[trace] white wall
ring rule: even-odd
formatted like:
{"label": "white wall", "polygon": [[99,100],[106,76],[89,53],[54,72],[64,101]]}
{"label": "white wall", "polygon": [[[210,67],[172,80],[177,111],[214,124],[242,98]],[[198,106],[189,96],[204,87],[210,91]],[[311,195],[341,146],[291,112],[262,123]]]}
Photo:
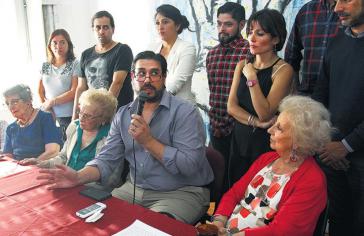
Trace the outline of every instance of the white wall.
{"label": "white wall", "polygon": [[[31,53],[32,51],[30,43],[27,39],[27,31],[24,30],[26,26],[25,21],[26,15],[24,11],[23,0],[2,0],[0,3],[0,22],[2,22],[3,26],[0,39],[1,50],[0,63],[1,78],[0,87],[0,92],[12,85],[20,83],[25,83],[29,85],[33,84],[34,78],[30,71],[32,71],[31,58]],[[9,121],[13,119],[6,106],[0,105],[0,118]],[[0,103],[3,104],[3,99],[1,94],[0,99]]]}
{"label": "white wall", "polygon": [[144,49],[143,45],[151,40],[151,35],[154,31],[154,28],[150,28],[153,24],[153,11],[150,7],[152,1],[148,0],[125,1],[115,0],[107,0],[103,1],[93,0],[80,0],[76,1],[70,0],[43,0],[44,3],[56,5],[55,12],[55,24],[56,28],[63,28],[68,31],[75,46],[75,53],[79,56],[86,48],[90,47],[96,43],[91,27],[91,19],[94,13],[101,10],[107,10],[113,15],[115,23],[115,32],[113,38],[116,41],[126,43],[132,48],[134,53]]}
{"label": "white wall", "polygon": [[70,35],[72,41],[75,47],[75,54],[79,57],[83,50],[95,43],[94,42],[94,37],[92,33],[91,24],[91,18],[93,13],[97,11],[97,0],[76,0],[78,1],[70,0],[43,0],[43,4],[50,4],[55,6],[54,10],[55,14],[55,27],[65,29]]}
{"label": "white wall", "polygon": [[[134,55],[145,49],[150,42],[157,37],[154,27],[154,20],[155,8],[164,3],[172,4],[181,10],[182,14],[186,15],[190,22],[192,30],[195,23],[192,16],[192,10],[199,16],[197,20],[201,28],[201,37],[204,50],[201,55],[203,59],[207,51],[206,47],[215,45],[217,37],[215,24],[206,22],[204,3],[209,7],[211,0],[92,0],[25,0],[27,7],[23,8],[23,0],[0,0],[0,20],[4,25],[0,39],[2,47],[0,61],[0,69],[2,73],[2,81],[1,92],[12,85],[22,82],[29,85],[34,93],[35,103],[39,103],[36,91],[41,63],[46,59],[45,41],[42,10],[42,4],[53,4],[55,15],[55,27],[67,29],[75,46],[75,52],[78,58],[83,50],[95,44],[95,40],[91,28],[91,18],[94,13],[100,10],[107,10],[114,16],[115,28],[114,40],[127,44],[132,48]],[[204,104],[208,104],[208,97],[209,93],[206,72],[203,68],[194,75],[192,89],[196,93],[198,102]],[[292,0],[286,9],[285,15],[289,30],[299,8],[309,0]],[[196,34],[186,31],[180,35],[184,39],[192,42],[197,45]],[[12,119],[6,108],[0,107],[0,119]],[[252,10],[251,1],[241,1],[245,8],[248,18]],[[215,12],[212,21],[216,21],[216,8],[226,1],[216,1]],[[267,0],[258,0],[258,9],[266,5]],[[273,0],[269,6],[274,8],[279,0]],[[26,27],[26,19],[28,19],[28,31]],[[193,3],[193,9],[189,4]]]}

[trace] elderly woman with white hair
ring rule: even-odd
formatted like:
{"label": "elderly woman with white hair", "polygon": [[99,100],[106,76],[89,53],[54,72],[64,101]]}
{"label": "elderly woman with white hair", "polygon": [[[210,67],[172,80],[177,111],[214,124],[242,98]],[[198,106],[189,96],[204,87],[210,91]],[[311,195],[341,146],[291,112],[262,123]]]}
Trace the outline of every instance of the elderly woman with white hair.
{"label": "elderly woman with white hair", "polygon": [[270,135],[270,145],[274,152],[269,152],[262,155],[255,161],[248,171],[223,197],[213,218],[213,222],[219,229],[219,235],[304,235],[312,235],[320,214],[326,206],[327,197],[325,176],[312,156],[330,140],[332,130],[329,113],[323,105],[307,97],[299,96],[288,96],[282,102],[279,107],[280,114],[275,123],[268,131]]}
{"label": "elderly woman with white hair", "polygon": [[110,128],[110,124],[115,113],[117,105],[117,100],[112,94],[104,89],[89,89],[80,95],[79,103],[80,105],[79,120],[72,121],[66,131],[67,139],[60,153],[55,157],[51,159],[43,161],[39,161],[36,159],[29,159],[20,163],[25,165],[34,164],[44,168],[53,168],[57,164],[65,164],[76,170],[82,169],[88,161],[92,160],[98,153],[105,142]]}
{"label": "elderly woman with white hair", "polygon": [[28,85],[20,84],[7,89],[3,94],[8,109],[16,120],[7,127],[6,132],[5,144],[3,151],[3,155],[8,156],[17,160],[23,160],[27,158],[31,158],[39,160],[45,160],[54,157],[59,151],[62,143],[61,134],[56,126],[52,116],[50,113],[42,111],[33,107],[32,101],[32,94]]}

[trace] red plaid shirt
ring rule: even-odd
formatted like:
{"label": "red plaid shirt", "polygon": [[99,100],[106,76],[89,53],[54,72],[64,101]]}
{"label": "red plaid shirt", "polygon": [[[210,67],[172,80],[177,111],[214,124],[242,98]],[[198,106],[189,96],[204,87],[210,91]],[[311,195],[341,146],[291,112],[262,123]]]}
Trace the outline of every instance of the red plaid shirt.
{"label": "red plaid shirt", "polygon": [[212,48],[208,53],[206,61],[206,64],[208,79],[210,94],[209,103],[210,107],[209,115],[212,134],[217,137],[221,137],[229,135],[233,128],[234,118],[227,114],[227,103],[235,68],[237,63],[245,58],[249,49],[248,43],[249,42],[242,37],[239,38],[231,42],[227,45],[222,45],[220,44]]}

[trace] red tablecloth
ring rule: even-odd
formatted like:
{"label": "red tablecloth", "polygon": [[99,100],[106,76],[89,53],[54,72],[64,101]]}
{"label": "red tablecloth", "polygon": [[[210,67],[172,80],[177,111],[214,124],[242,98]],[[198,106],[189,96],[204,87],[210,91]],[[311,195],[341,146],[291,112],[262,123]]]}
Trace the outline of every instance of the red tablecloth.
{"label": "red tablecloth", "polygon": [[[196,231],[194,227],[172,219],[139,206],[130,204],[119,199],[111,198],[104,201],[107,207],[104,211],[105,215],[98,221],[94,223],[86,223],[75,215],[75,212],[95,202],[95,201],[79,194],[79,191],[84,187],[79,187],[68,189],[61,189],[51,191],[40,185],[36,177],[38,174],[38,168],[34,167],[0,178],[0,235],[106,235],[110,235],[119,231],[133,223],[137,219],[152,226],[172,235],[179,235],[183,236],[196,235]],[[6,161],[0,161],[0,174],[4,169]]]}

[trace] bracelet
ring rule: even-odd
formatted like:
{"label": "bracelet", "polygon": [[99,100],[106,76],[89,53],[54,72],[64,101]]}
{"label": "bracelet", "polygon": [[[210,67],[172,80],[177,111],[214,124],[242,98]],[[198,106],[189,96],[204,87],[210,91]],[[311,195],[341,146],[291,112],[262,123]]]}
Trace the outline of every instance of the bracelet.
{"label": "bracelet", "polygon": [[251,126],[253,117],[253,115],[249,115],[248,120],[247,119],[248,126]]}
{"label": "bracelet", "polygon": [[256,126],[256,117],[253,117],[252,123],[253,131],[254,132],[255,131],[257,127]]}
{"label": "bracelet", "polygon": [[53,102],[53,106],[56,106],[57,102],[56,104],[56,98],[54,98]]}
{"label": "bracelet", "polygon": [[256,124],[257,121],[256,120],[257,118],[255,116],[251,115],[250,114],[247,121],[248,125],[248,126],[252,126],[253,128],[253,133],[257,127]]}

